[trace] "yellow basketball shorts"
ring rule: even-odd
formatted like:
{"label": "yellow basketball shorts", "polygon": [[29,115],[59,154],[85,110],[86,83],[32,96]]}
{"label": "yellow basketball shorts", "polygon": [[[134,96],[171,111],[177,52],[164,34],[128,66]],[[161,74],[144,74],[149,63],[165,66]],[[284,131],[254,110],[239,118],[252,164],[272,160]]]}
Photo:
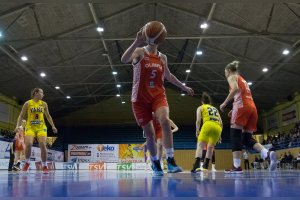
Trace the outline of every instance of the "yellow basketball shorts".
{"label": "yellow basketball shorts", "polygon": [[47,137],[47,128],[46,126],[38,127],[31,126],[27,127],[26,125],[25,132],[25,136],[40,137]]}
{"label": "yellow basketball shorts", "polygon": [[200,133],[198,137],[198,142],[203,142],[207,144],[214,145],[214,147],[220,138],[222,130],[221,126],[217,123],[216,122],[206,121],[203,125],[201,129]]}

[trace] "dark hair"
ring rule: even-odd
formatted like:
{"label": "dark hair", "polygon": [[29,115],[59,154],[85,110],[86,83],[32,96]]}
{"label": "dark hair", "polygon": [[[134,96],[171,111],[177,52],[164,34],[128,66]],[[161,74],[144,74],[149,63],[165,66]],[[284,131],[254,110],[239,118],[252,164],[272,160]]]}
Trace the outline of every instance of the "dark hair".
{"label": "dark hair", "polygon": [[227,65],[225,68],[225,69],[230,70],[233,72],[236,72],[239,66],[239,61],[234,61],[228,64]]}
{"label": "dark hair", "polygon": [[202,95],[202,102],[205,104],[211,104],[212,102],[212,100],[210,96],[207,92],[203,92]]}
{"label": "dark hair", "polygon": [[39,92],[39,90],[43,90],[40,88],[35,88],[31,90],[31,98],[33,98],[35,94]]}

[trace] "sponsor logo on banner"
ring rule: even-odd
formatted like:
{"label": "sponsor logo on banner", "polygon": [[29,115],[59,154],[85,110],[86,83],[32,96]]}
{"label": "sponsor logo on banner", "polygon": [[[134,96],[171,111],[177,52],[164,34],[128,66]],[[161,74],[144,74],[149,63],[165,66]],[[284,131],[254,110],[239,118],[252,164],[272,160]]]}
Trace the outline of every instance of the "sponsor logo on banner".
{"label": "sponsor logo on banner", "polygon": [[118,162],[119,158],[118,159],[119,149],[119,145],[117,144],[96,144],[94,147],[94,152],[92,158],[93,156],[93,162]]}
{"label": "sponsor logo on banner", "polygon": [[133,164],[131,163],[118,163],[117,166],[117,170],[132,170],[133,168]]}
{"label": "sponsor logo on banner", "polygon": [[89,170],[104,170],[104,163],[102,162],[98,163],[90,163],[89,166]]}
{"label": "sponsor logo on banner", "polygon": [[70,154],[70,156],[91,156],[91,151],[71,151]]}
{"label": "sponsor logo on banner", "polygon": [[77,168],[77,164],[75,163],[63,163],[63,169],[66,170],[76,170]]}
{"label": "sponsor logo on banner", "polygon": [[114,146],[105,145],[101,144],[100,144],[97,146],[97,150],[101,152],[104,151],[114,151],[115,150]]}
{"label": "sponsor logo on banner", "polygon": [[91,162],[91,160],[86,158],[81,158],[73,157],[75,158],[71,158],[70,161],[75,163],[79,162],[77,163],[87,163]]}
{"label": "sponsor logo on banner", "polygon": [[77,162],[82,163],[90,163],[91,162],[90,159],[79,158],[78,157]]}
{"label": "sponsor logo on banner", "polygon": [[71,145],[70,151],[71,149],[71,151],[73,150],[77,151],[75,150],[88,150],[92,148],[91,145]]}

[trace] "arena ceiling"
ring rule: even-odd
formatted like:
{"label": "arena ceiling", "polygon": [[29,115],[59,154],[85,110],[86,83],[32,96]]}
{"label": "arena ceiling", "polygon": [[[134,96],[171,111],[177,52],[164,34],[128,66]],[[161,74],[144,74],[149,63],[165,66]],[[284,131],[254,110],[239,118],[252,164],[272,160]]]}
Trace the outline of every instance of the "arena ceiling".
{"label": "arena ceiling", "polygon": [[[62,0],[51,3],[44,1],[9,0],[11,1],[0,1],[0,29],[2,36],[0,40],[0,62],[1,66],[0,81],[0,92],[8,96],[15,98],[21,103],[30,98],[30,90],[35,87],[42,87],[45,91],[45,99],[48,103],[54,116],[63,116],[107,100],[118,101],[114,106],[122,106],[122,101],[129,103],[132,83],[132,68],[130,64],[121,64],[120,59],[121,55],[132,42],[138,30],[148,21],[157,20],[164,22],[168,32],[167,40],[158,48],[168,56],[170,70],[177,77],[195,90],[195,97],[197,101],[204,90],[213,95],[216,104],[221,104],[228,94],[228,85],[224,76],[224,66],[234,60],[239,60],[241,64],[240,70],[245,79],[252,82],[251,89],[258,108],[266,110],[274,106],[277,102],[285,101],[298,91],[300,86],[300,70],[299,66],[300,56],[300,3],[285,3],[281,1],[267,1],[263,3],[256,1],[249,3],[245,1],[234,1],[210,3],[209,1],[170,1],[114,0],[74,1]],[[166,83],[167,88],[178,91],[169,95],[174,103],[178,99],[183,99],[180,90]],[[207,29],[201,29],[200,25],[205,22],[209,25]],[[288,55],[281,54],[285,49],[290,51]],[[197,50],[204,52],[201,56],[196,55]],[[22,61],[21,56],[27,56],[28,61]],[[104,28],[103,32],[97,32],[97,27]],[[40,77],[41,72],[45,73],[47,77]],[[268,68],[268,72],[262,72],[262,68]],[[186,73],[187,69],[191,69],[191,73]],[[117,71],[117,75],[112,75],[113,71]],[[54,87],[59,86],[59,91]],[[183,106],[189,107],[188,103]],[[120,97],[115,96],[120,93]],[[117,88],[118,83],[121,87]],[[65,98],[69,95],[70,99]]]}

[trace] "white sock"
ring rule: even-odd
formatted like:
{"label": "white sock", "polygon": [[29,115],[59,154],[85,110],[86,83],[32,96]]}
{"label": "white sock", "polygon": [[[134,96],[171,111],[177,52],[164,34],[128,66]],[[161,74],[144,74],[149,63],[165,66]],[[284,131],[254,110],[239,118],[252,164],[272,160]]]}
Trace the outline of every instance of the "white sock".
{"label": "white sock", "polygon": [[241,159],[236,159],[235,157],[233,160],[234,166],[235,168],[239,168],[241,164]]}
{"label": "white sock", "polygon": [[160,164],[162,169],[164,169],[164,163],[162,159],[160,162]]}
{"label": "white sock", "polygon": [[46,162],[42,162],[42,165],[43,167],[48,165],[47,164]]}
{"label": "white sock", "polygon": [[212,164],[212,169],[215,169],[215,164]]}
{"label": "white sock", "polygon": [[167,158],[173,158],[174,156],[174,148],[165,148]]}
{"label": "white sock", "polygon": [[200,162],[200,167],[202,167],[204,163],[205,162]]}
{"label": "white sock", "polygon": [[149,156],[151,157],[151,161],[155,161],[158,160],[157,156]]}
{"label": "white sock", "polygon": [[267,157],[268,155],[268,150],[264,148],[263,148],[260,153],[261,153],[261,156],[264,161]]}

